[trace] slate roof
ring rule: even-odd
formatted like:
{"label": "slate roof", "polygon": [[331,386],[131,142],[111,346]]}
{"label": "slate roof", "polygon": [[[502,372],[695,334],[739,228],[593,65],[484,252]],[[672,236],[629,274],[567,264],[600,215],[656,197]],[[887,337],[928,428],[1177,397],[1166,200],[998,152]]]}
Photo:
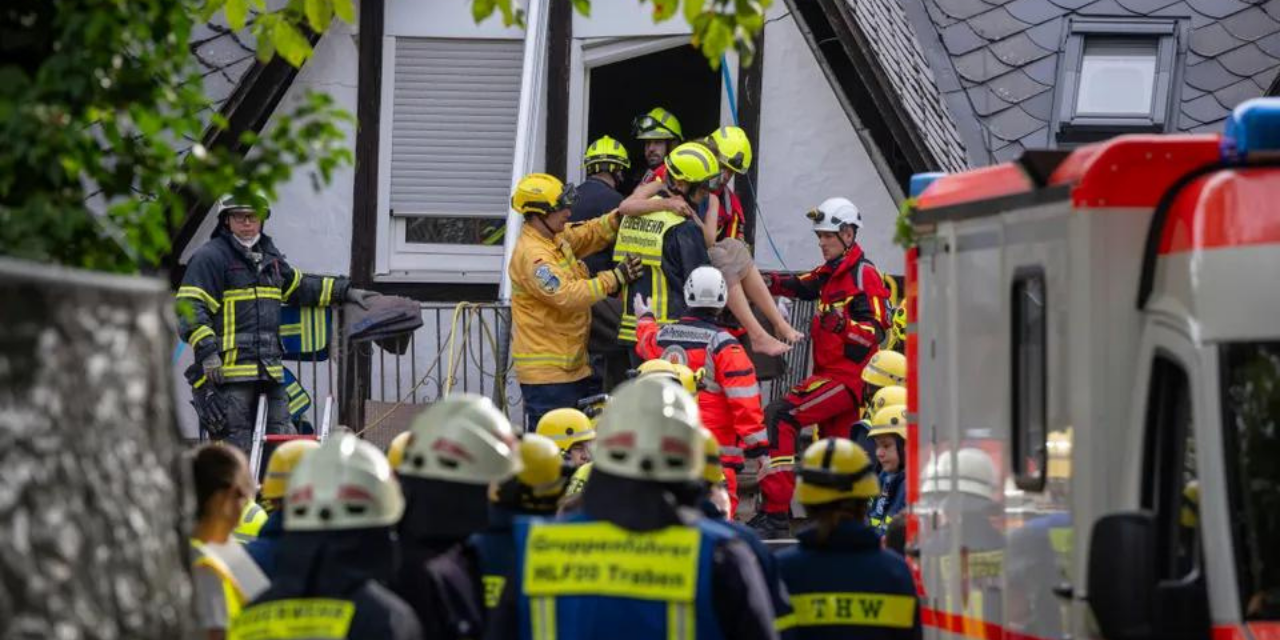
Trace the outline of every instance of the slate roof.
{"label": "slate roof", "polygon": [[1218,131],[1231,108],[1248,98],[1265,95],[1280,70],[1280,0],[1251,3],[1235,0],[902,0],[907,7],[923,5],[924,10],[912,15],[912,23],[930,59],[942,96],[960,127],[971,158],[981,162],[998,162],[1016,158],[1026,148],[1050,146],[1053,136],[1049,125],[1057,100],[1054,89],[1069,16],[1137,17],[1146,16],[1181,18],[1187,25],[1189,35],[1180,46],[1185,54],[1170,116],[1177,131]]}
{"label": "slate roof", "polygon": [[955,122],[945,106],[929,64],[904,10],[899,0],[847,0],[855,21],[867,35],[872,51],[885,73],[892,88],[920,134],[925,144],[942,171],[959,171],[968,168],[964,147]]}

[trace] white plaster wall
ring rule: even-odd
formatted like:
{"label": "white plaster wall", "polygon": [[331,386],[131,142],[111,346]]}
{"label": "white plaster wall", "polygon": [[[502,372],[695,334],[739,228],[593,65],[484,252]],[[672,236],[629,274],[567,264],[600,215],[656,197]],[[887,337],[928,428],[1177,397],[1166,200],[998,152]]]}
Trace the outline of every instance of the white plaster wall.
{"label": "white plaster wall", "polygon": [[[861,210],[865,223],[859,239],[871,260],[887,273],[902,274],[905,254],[892,241],[897,208],[792,17],[782,11],[766,25],[760,140],[756,141],[756,155],[760,168],[759,201],[760,212],[756,231],[755,258],[762,269],[808,270],[822,261],[805,213],[828,197],[843,196],[852,200]],[[766,227],[777,247],[780,258],[769,245]]]}

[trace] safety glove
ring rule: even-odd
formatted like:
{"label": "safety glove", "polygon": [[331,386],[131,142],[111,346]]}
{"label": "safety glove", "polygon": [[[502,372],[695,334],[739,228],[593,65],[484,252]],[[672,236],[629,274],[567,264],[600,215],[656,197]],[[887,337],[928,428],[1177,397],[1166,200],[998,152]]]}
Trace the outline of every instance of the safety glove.
{"label": "safety glove", "polygon": [[636,293],[633,299],[633,305],[632,307],[636,318],[641,318],[647,316],[653,316],[653,312],[651,306],[641,293]]}
{"label": "safety glove", "polygon": [[222,385],[225,379],[222,359],[218,353],[213,353],[202,361],[201,365],[207,381],[216,386]]}
{"label": "safety glove", "polygon": [[620,286],[634,282],[640,278],[643,274],[643,265],[640,258],[634,255],[627,255],[613,270],[614,273],[618,280]]}

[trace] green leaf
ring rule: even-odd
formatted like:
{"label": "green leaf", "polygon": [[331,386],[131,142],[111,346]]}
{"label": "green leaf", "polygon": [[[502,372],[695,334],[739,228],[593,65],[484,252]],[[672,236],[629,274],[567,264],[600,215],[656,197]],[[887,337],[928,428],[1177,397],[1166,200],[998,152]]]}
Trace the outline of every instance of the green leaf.
{"label": "green leaf", "polygon": [[679,0],[653,0],[654,4],[654,8],[653,17],[655,22],[663,22],[674,16],[679,7]]}
{"label": "green leaf", "polygon": [[272,41],[280,55],[290,64],[295,67],[300,67],[312,53],[312,48],[305,36],[287,21],[281,20],[274,27],[270,35]]}
{"label": "green leaf", "polygon": [[725,18],[717,15],[708,25],[702,40],[702,50],[714,69],[718,69],[721,56],[733,43],[733,33]]}
{"label": "green leaf", "polygon": [[354,0],[334,0],[333,5],[336,15],[345,22],[350,23],[355,23],[356,19],[354,4]]}
{"label": "green leaf", "polygon": [[591,0],[573,0],[573,6],[577,13],[585,17],[589,17],[591,10]]}
{"label": "green leaf", "polygon": [[248,8],[247,0],[226,0],[225,9],[228,22],[232,29],[238,31],[243,29],[246,23]]}
{"label": "green leaf", "polygon": [[497,6],[496,0],[472,0],[472,14],[474,21],[478,24],[482,22],[494,13]]}
{"label": "green leaf", "polygon": [[199,10],[197,15],[202,22],[207,22],[211,20],[218,10],[222,9],[225,4],[226,0],[206,0]]}
{"label": "green leaf", "polygon": [[305,5],[305,11],[308,23],[313,31],[320,33],[325,30],[332,19],[334,11],[332,0],[306,0]]}
{"label": "green leaf", "polygon": [[703,8],[705,5],[705,0],[684,0],[684,4],[683,11],[686,22],[693,26],[697,19],[703,12]]}

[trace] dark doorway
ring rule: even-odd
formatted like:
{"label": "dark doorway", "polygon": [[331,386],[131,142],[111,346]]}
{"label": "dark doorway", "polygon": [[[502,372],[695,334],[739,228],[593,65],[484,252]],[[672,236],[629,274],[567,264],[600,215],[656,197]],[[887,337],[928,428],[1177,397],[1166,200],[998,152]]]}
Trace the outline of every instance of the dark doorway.
{"label": "dark doorway", "polygon": [[626,143],[634,169],[643,166],[642,146],[631,137],[631,123],[636,116],[661,105],[679,118],[685,139],[704,137],[720,125],[721,76],[719,72],[711,69],[706,59],[699,50],[687,45],[672,48],[591,69],[588,117],[588,142],[606,134]]}

